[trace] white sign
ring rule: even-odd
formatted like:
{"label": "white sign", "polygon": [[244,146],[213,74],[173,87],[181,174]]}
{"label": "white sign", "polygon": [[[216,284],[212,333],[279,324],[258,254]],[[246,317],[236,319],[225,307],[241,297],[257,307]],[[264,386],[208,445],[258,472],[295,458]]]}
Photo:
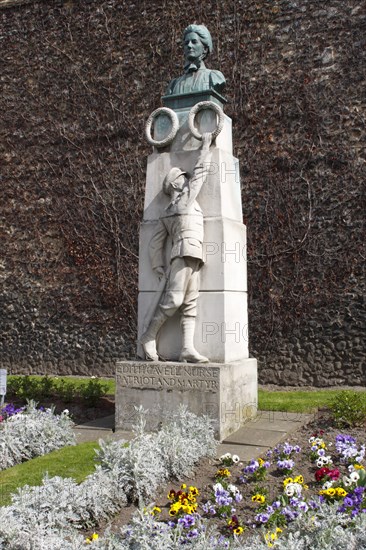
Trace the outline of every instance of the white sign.
{"label": "white sign", "polygon": [[7,370],[5,369],[0,369],[0,395],[4,396],[5,394],[6,396],[7,382]]}

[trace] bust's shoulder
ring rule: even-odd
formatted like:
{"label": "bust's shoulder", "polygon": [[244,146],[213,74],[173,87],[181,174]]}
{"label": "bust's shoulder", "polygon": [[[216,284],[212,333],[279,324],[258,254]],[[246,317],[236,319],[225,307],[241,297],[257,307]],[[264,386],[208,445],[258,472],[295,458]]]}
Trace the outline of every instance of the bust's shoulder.
{"label": "bust's shoulder", "polygon": [[224,90],[226,84],[226,80],[223,74],[218,70],[209,70],[209,81],[210,87],[220,93]]}
{"label": "bust's shoulder", "polygon": [[169,84],[166,90],[166,93],[167,95],[172,94],[176,84],[180,77],[175,77],[177,78],[172,79]]}
{"label": "bust's shoulder", "polygon": [[218,70],[208,70],[210,74],[210,79],[215,83],[225,83],[226,81],[225,77],[224,77],[223,73]]}

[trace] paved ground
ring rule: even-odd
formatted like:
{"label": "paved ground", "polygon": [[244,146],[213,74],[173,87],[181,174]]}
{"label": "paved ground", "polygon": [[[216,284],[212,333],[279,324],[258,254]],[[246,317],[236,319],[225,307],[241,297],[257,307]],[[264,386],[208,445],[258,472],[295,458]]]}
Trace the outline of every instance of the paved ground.
{"label": "paved ground", "polygon": [[[258,415],[255,419],[248,422],[240,429],[229,437],[218,446],[218,457],[227,452],[234,454],[238,454],[243,461],[249,460],[263,454],[269,448],[274,446],[281,441],[286,439],[287,435],[297,430],[312,419],[315,415],[300,413],[293,413],[266,411],[258,411]],[[122,431],[114,432],[114,414],[82,425],[77,425],[74,429],[79,443],[87,441],[92,441],[102,439],[107,440],[112,439],[116,440],[121,439],[129,440],[132,436],[132,432],[124,432]]]}

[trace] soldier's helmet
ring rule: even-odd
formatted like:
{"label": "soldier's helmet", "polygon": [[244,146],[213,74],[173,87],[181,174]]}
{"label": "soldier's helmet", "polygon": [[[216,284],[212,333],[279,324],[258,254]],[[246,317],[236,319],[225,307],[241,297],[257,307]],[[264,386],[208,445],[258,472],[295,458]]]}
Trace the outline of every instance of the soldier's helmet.
{"label": "soldier's helmet", "polygon": [[163,190],[165,194],[170,195],[171,186],[172,187],[174,187],[174,182],[179,176],[183,174],[187,174],[188,173],[179,168],[175,167],[173,167],[168,173],[165,178],[163,182]]}

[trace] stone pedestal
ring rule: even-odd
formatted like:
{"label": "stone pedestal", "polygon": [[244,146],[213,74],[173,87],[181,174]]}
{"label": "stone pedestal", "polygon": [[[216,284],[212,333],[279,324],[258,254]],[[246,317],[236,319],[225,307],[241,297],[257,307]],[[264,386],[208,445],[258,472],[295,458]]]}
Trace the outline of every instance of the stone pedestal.
{"label": "stone pedestal", "polygon": [[209,415],[214,421],[216,437],[221,441],[237,430],[249,419],[255,416],[257,408],[257,371],[255,359],[244,359],[244,360],[223,364],[212,363],[203,365],[171,362],[122,361],[117,363],[116,378],[116,429],[127,431],[131,429],[136,419],[136,407],[142,404],[144,408],[149,410],[147,417],[147,430],[157,430],[162,422],[168,419],[171,412],[176,411],[179,404],[185,404],[190,411],[198,415]]}

